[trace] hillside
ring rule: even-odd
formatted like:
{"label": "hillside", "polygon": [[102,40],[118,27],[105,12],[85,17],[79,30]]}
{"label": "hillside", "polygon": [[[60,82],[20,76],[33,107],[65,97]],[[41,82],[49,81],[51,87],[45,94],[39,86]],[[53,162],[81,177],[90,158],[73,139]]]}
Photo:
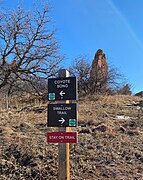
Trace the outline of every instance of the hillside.
{"label": "hillside", "polygon": [[[138,97],[126,96],[107,96],[100,95],[96,96],[89,96],[79,99],[79,126],[76,128],[72,128],[72,131],[78,131],[79,143],[70,145],[71,180],[107,180],[105,179],[114,180],[143,180],[143,111],[141,107],[143,106],[143,99]],[[26,180],[33,180],[31,179],[40,180],[57,180],[58,156],[58,144],[48,144],[46,141],[46,132],[59,131],[55,128],[49,128],[46,126],[47,112],[47,104],[35,104],[31,105],[27,103],[27,104],[16,106],[14,103],[8,111],[1,108],[0,117],[0,180],[20,180],[18,179]]]}

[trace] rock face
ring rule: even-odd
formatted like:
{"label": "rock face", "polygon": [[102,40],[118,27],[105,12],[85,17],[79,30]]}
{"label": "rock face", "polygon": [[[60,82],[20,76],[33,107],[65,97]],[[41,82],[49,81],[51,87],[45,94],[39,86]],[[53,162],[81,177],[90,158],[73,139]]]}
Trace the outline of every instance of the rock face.
{"label": "rock face", "polygon": [[139,91],[141,92],[136,93],[135,96],[143,97],[143,91]]}
{"label": "rock face", "polygon": [[92,63],[92,66],[90,74],[91,79],[95,82],[97,86],[98,86],[102,85],[105,81],[107,77],[108,73],[108,65],[106,61],[106,56],[104,52],[100,49],[98,49],[95,55],[94,59]]}

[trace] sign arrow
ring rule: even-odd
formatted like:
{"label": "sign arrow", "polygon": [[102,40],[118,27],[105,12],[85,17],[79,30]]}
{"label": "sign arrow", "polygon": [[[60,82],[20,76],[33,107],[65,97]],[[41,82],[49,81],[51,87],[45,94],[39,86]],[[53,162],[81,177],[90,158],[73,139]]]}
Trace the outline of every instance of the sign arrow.
{"label": "sign arrow", "polygon": [[64,118],[59,119],[61,120],[57,120],[62,124],[66,121],[65,120]]}
{"label": "sign arrow", "polygon": [[62,96],[66,94],[66,93],[62,91],[60,92],[60,96],[64,97]]}

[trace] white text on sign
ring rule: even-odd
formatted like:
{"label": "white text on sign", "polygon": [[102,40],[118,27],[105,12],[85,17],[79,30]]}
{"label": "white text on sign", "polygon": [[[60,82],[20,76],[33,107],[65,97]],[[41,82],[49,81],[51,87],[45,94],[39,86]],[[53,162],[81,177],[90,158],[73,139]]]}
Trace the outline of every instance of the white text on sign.
{"label": "white text on sign", "polygon": [[57,87],[58,89],[63,88],[68,88],[68,84],[70,84],[70,79],[66,79],[68,80],[55,80],[54,83]]}

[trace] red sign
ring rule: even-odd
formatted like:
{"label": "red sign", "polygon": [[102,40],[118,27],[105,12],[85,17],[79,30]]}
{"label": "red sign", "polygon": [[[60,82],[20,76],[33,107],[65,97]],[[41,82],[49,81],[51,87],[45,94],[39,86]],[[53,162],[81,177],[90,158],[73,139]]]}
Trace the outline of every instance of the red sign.
{"label": "red sign", "polygon": [[77,143],[78,139],[77,141],[77,132],[48,132],[47,135],[47,142],[50,143]]}

